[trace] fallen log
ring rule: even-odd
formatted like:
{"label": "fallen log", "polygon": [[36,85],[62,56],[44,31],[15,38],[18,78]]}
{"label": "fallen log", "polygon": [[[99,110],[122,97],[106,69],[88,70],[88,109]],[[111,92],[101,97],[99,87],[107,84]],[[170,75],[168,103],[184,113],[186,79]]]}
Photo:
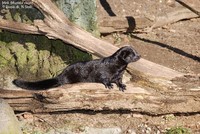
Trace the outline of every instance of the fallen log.
{"label": "fallen log", "polygon": [[[43,20],[37,20],[34,22],[34,26],[30,24],[31,30],[31,32],[29,28],[30,27],[23,26],[25,24],[20,24],[16,22],[17,25],[14,24],[10,22],[6,23],[5,24],[6,20],[4,20],[0,19],[0,28],[8,30],[27,34],[29,32],[32,34],[41,34],[47,36],[48,38],[59,39],[76,47],[80,49],[88,52],[99,57],[104,57],[109,56],[115,52],[118,48],[110,43],[107,42],[97,38],[93,36],[88,32],[82,29],[69,21],[66,17],[63,12],[58,9],[55,4],[54,4],[49,0],[32,0],[34,6],[38,8],[43,14],[46,18]],[[174,79],[172,78],[183,76],[184,74],[163,66],[154,63],[146,60],[142,59],[137,62],[130,64],[128,68],[132,71],[135,70],[151,76],[152,77],[160,77],[168,79]]]}
{"label": "fallen log", "polygon": [[152,25],[152,21],[145,17],[134,17],[130,16],[124,17],[114,16],[116,17],[105,17],[100,19],[98,24],[100,33],[105,33],[122,32],[132,32],[136,29],[143,29]]}
{"label": "fallen log", "polygon": [[168,24],[174,23],[178,21],[188,19],[200,17],[195,13],[186,8],[179,8],[177,9],[176,10],[157,17],[155,22],[154,23],[151,27],[151,29],[161,27]]}
{"label": "fallen log", "polygon": [[145,113],[151,115],[157,115],[179,113],[191,113],[200,112],[200,102],[198,97],[196,97],[200,95],[200,92],[193,92],[181,91],[183,92],[175,91],[169,91],[164,94],[158,93],[151,89],[146,90],[146,89],[139,87],[135,87],[131,84],[127,84],[127,90],[124,92],[119,91],[115,85],[112,90],[105,89],[104,85],[95,83],[82,83],[76,84],[66,85],[46,91],[37,91],[15,90],[6,90],[0,89],[0,98],[7,100],[7,101],[15,111],[31,111],[35,113],[56,112],[76,110],[91,110],[95,111],[112,110],[123,110],[132,112],[136,112]]}

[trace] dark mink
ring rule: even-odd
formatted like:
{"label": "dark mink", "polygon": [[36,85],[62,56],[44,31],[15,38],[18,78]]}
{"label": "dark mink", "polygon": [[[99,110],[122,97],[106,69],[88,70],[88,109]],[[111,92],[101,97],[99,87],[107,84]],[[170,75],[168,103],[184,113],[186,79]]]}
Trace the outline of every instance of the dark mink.
{"label": "dark mink", "polygon": [[65,84],[69,84],[82,82],[95,83],[101,83],[105,85],[105,87],[110,89],[113,88],[113,84],[111,83],[115,83],[119,88],[119,90],[123,91],[126,89],[126,85],[122,83],[122,76],[128,64],[135,61],[139,60],[140,56],[133,48],[129,46],[126,46],[121,48],[112,55],[111,56],[95,60],[93,60],[85,62],[80,62],[70,65],[63,70],[62,73],[57,76],[53,78],[40,81],[32,82],[16,79],[12,82],[17,86],[28,90],[46,90],[50,88],[57,87]]}

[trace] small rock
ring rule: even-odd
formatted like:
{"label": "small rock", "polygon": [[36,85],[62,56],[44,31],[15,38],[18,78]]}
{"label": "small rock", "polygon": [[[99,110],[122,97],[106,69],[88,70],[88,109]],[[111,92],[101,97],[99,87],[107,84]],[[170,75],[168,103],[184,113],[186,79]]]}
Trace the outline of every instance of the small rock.
{"label": "small rock", "polygon": [[160,130],[157,130],[156,134],[160,134],[161,133]]}
{"label": "small rock", "polygon": [[135,130],[134,129],[130,129],[126,132],[129,134],[136,134]]}
{"label": "small rock", "polygon": [[132,117],[139,118],[143,118],[143,115],[141,114],[132,114]]}
{"label": "small rock", "polygon": [[24,119],[33,119],[33,115],[30,113],[24,113],[23,115]]}
{"label": "small rock", "polygon": [[170,121],[175,119],[175,118],[174,114],[167,114],[169,115],[165,115],[164,118],[166,121]]}
{"label": "small rock", "polygon": [[166,3],[168,6],[175,7],[175,0],[166,0]]}
{"label": "small rock", "polygon": [[0,134],[22,134],[22,132],[18,121],[12,109],[7,102],[2,99],[0,99]]}
{"label": "small rock", "polygon": [[84,132],[80,134],[122,134],[122,132],[121,128],[115,127],[117,128],[94,128],[86,127]]}
{"label": "small rock", "polygon": [[169,32],[176,33],[176,30],[172,29],[169,29]]}
{"label": "small rock", "polygon": [[53,129],[49,130],[46,134],[76,134],[72,132],[63,128],[64,129]]}

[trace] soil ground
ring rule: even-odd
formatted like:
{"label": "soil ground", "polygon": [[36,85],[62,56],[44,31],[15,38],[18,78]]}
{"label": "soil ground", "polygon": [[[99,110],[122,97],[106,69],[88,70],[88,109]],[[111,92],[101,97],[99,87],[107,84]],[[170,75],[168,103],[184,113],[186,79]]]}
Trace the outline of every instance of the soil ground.
{"label": "soil ground", "polygon": [[[131,33],[127,34],[117,33],[112,33],[102,37],[103,39],[122,47],[125,44],[130,44],[140,53],[142,57],[153,62],[160,64],[178,71],[195,76],[195,80],[190,77],[190,79],[179,79],[176,81],[181,87],[186,88],[194,86],[200,87],[200,37],[200,18],[196,18],[194,19],[181,21],[168,25],[163,28],[154,29],[148,33]],[[32,130],[44,130],[59,128],[67,126],[72,130],[79,133],[85,126],[101,128],[106,127],[120,127],[124,133],[130,133],[132,129],[138,134],[155,134],[164,133],[168,128],[180,126],[190,129],[191,133],[200,134],[200,113],[184,114],[173,114],[156,116],[152,116],[139,113],[130,113],[117,111],[117,112],[108,112],[77,111],[75,112],[70,112],[64,113],[39,115],[35,114],[30,117],[25,117],[20,115],[22,121],[32,125]],[[100,19],[106,16],[112,15],[121,16],[147,16],[153,19],[157,16],[164,14],[173,10],[180,4],[176,3],[174,6],[167,5],[165,0],[157,0],[153,1],[149,0],[135,0],[130,2],[130,0],[107,0],[108,4],[110,5],[111,9],[107,7],[107,11],[103,8],[101,3],[97,1],[98,7],[98,18]],[[199,0],[189,0],[194,5],[200,5]]]}

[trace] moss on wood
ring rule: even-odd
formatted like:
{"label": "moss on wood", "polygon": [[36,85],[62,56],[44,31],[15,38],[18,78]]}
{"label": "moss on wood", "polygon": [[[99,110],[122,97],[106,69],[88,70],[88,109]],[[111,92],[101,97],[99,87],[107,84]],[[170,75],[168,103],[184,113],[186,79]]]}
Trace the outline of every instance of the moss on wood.
{"label": "moss on wood", "polygon": [[[38,35],[27,35],[14,33],[2,30],[0,33],[0,71],[2,80],[9,78],[8,84],[9,86],[14,77],[20,78],[28,80],[37,80],[52,77],[60,73],[67,65],[76,62],[89,60],[93,57],[87,53],[77,49],[71,46],[66,44],[59,40],[51,40],[44,36]],[[70,1],[58,0],[57,3],[62,3],[58,5],[72,21],[81,26],[85,29],[97,35],[96,14],[96,1],[92,0],[86,1],[87,0],[82,1],[80,0]],[[36,9],[32,8],[27,10],[21,9],[10,9],[12,10],[2,9],[1,12],[2,12],[1,17],[5,19],[32,24],[34,19],[42,19],[45,17]],[[0,87],[5,87],[7,82],[1,82],[5,84],[0,84]]]}

